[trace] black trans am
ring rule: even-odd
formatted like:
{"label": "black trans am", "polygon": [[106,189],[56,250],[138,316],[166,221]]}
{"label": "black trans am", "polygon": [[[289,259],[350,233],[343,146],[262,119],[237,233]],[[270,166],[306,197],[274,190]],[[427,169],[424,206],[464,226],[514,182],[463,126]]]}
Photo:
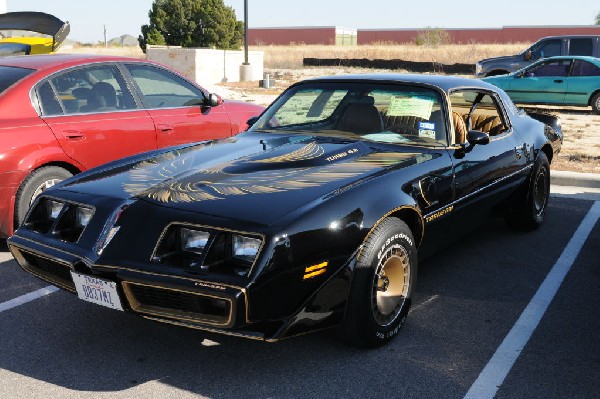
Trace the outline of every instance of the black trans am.
{"label": "black trans am", "polygon": [[82,173],[42,193],[33,204],[24,223],[8,241],[11,252],[24,270],[96,304],[136,313],[151,320],[261,340],[271,341],[337,325],[348,341],[373,348],[395,337],[408,313],[415,287],[418,261],[492,215],[501,215],[514,229],[533,230],[543,222],[549,197],[550,164],[563,139],[558,119],[548,115],[526,115],[498,88],[477,80],[437,76],[391,75],[336,76],[303,81],[288,88],[261,116],[248,122],[253,127],[233,138],[198,143],[141,154]]}

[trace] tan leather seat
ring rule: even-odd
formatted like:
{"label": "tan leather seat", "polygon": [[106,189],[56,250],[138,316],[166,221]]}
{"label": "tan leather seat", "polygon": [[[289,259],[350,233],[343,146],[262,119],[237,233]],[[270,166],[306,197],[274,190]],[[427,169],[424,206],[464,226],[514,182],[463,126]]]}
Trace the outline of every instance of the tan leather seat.
{"label": "tan leather seat", "polygon": [[455,134],[455,144],[461,144],[466,142],[467,128],[464,120],[462,116],[457,112],[453,111],[452,116]]}
{"label": "tan leather seat", "polygon": [[423,118],[415,116],[408,116],[404,115],[400,116],[393,116],[387,115],[387,111],[383,118],[384,122],[384,126],[387,127],[399,124],[403,125],[417,129],[418,123],[424,120]]}
{"label": "tan leather seat", "polygon": [[501,133],[506,130],[500,118],[495,115],[476,114],[471,116],[472,125],[474,130],[479,130],[487,133],[493,136]]}

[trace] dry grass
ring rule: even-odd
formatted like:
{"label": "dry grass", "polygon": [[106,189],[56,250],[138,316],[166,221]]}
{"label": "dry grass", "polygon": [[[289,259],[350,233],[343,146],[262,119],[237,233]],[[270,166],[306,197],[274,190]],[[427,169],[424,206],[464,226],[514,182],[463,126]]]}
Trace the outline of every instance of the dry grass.
{"label": "dry grass", "polygon": [[515,44],[457,44],[433,46],[419,46],[410,44],[400,45],[383,45],[337,46],[313,45],[276,46],[251,46],[250,50],[264,51],[264,60],[265,68],[300,68],[303,64],[303,58],[337,58],[348,59],[352,58],[381,59],[399,59],[420,62],[438,62],[446,64],[463,63],[474,63],[481,59],[503,55],[516,54],[526,48],[527,44],[517,43]]}
{"label": "dry grass", "polygon": [[564,140],[562,149],[552,164],[552,169],[573,171],[577,172],[600,173],[600,134],[600,117],[597,115],[577,115],[562,113],[557,113],[561,118]]}

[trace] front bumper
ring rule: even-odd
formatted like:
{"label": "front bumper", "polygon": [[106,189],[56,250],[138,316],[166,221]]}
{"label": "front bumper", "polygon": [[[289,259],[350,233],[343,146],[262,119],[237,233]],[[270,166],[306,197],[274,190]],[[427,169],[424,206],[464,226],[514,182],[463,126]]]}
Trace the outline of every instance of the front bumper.
{"label": "front bumper", "polygon": [[8,242],[9,250],[23,269],[37,277],[72,293],[76,293],[71,271],[116,282],[118,291],[124,310],[136,313],[151,320],[198,329],[261,340],[276,340],[273,336],[274,326],[265,330],[252,325],[248,319],[248,293],[246,288],[185,277],[143,271],[108,265],[93,265],[87,260],[61,250],[47,247],[19,236],[12,236]]}

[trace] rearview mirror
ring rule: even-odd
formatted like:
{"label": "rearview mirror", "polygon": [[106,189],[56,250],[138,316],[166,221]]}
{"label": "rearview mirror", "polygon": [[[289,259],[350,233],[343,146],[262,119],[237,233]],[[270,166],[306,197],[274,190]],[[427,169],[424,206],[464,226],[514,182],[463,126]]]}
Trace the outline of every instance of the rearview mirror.
{"label": "rearview mirror", "polygon": [[223,103],[223,99],[218,95],[213,93],[210,93],[208,97],[205,105],[213,107],[221,105]]}
{"label": "rearview mirror", "polygon": [[258,121],[259,117],[260,116],[254,116],[250,118],[249,118],[246,123],[247,123],[248,127],[250,127]]}

